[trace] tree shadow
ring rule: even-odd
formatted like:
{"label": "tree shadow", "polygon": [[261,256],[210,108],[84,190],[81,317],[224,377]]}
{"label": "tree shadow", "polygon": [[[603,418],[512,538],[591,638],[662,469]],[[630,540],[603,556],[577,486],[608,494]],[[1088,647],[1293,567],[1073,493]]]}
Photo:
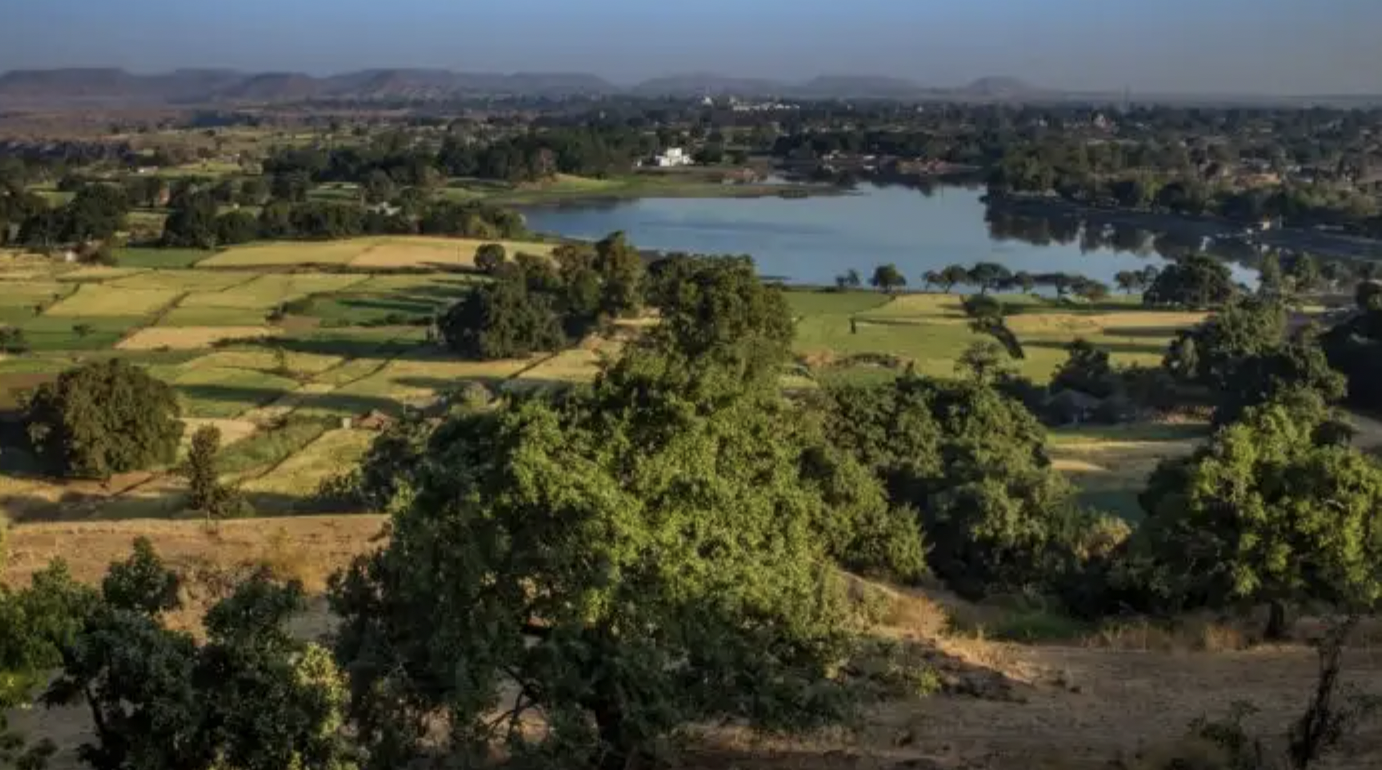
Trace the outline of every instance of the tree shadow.
{"label": "tree shadow", "polygon": [[248,404],[250,408],[265,406],[292,394],[296,411],[324,412],[346,416],[353,416],[376,410],[387,412],[401,412],[402,406],[399,402],[384,396],[344,393],[337,391],[317,394],[266,388],[240,387],[210,384],[178,385],[178,390],[190,399],[219,403]]}
{"label": "tree shadow", "polygon": [[[1166,351],[1166,346],[1162,344],[1154,344],[1097,340],[1092,343],[1096,348],[1113,353],[1163,355]],[[1020,340],[1023,348],[1038,348],[1065,351],[1069,349],[1070,341],[1040,340]]]}

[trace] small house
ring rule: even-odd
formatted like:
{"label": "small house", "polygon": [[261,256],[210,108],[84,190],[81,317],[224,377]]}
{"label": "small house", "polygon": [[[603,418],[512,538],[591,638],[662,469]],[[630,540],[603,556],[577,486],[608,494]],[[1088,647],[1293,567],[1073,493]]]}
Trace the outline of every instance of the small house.
{"label": "small house", "polygon": [[672,147],[653,157],[652,166],[662,168],[688,166],[693,164],[693,159],[682,147]]}

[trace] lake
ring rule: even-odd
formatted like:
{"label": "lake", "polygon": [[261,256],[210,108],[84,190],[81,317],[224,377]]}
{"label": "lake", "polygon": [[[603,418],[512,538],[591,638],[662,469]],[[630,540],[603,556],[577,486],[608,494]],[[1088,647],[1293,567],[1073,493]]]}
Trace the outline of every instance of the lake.
{"label": "lake", "polygon": [[[900,186],[860,185],[854,194],[800,198],[643,199],[628,201],[572,204],[523,210],[534,231],[593,241],[615,231],[625,231],[633,243],[644,249],[711,254],[749,254],[754,258],[760,274],[799,284],[829,284],[846,269],[856,269],[867,279],[876,265],[894,262],[912,285],[920,288],[922,273],[957,263],[968,266],[981,261],[999,262],[1015,272],[1066,272],[1094,278],[1113,286],[1116,272],[1166,264],[1157,247],[1162,244],[1153,233],[1082,227],[1070,219],[1055,222],[988,215],[980,187],[938,186],[922,190]],[[1233,264],[1235,280],[1255,284],[1255,271]]]}

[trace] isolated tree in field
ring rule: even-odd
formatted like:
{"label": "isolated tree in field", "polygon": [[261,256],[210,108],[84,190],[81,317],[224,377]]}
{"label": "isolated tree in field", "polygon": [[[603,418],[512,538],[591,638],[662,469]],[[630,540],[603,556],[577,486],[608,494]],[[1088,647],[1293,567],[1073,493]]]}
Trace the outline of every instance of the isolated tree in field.
{"label": "isolated tree in field", "polygon": [[1098,302],[1108,297],[1109,293],[1109,288],[1105,283],[1090,279],[1081,279],[1076,283],[1075,290],[1077,295],[1089,302]]}
{"label": "isolated tree in field", "polygon": [[498,243],[487,243],[482,245],[477,249],[475,257],[475,266],[479,271],[489,274],[495,274],[507,259],[507,254],[503,245]]}
{"label": "isolated tree in field", "polygon": [[947,294],[951,292],[956,285],[971,283],[970,271],[962,265],[955,264],[946,267],[939,274],[939,284],[942,288],[942,292]]}
{"label": "isolated tree in field", "polygon": [[76,334],[79,339],[86,339],[94,331],[94,327],[88,323],[79,323],[73,325],[72,330],[74,334]]}
{"label": "isolated tree in field", "polygon": [[445,312],[438,320],[438,326],[448,346],[464,357],[480,360],[525,357],[537,351],[554,351],[565,347],[567,339],[551,294],[530,291],[524,278],[520,275],[516,277],[507,277],[477,287]]}
{"label": "isolated tree in field", "polygon": [[[333,607],[343,620],[336,653],[353,674],[354,712],[372,767],[404,767],[431,743],[426,727],[444,713],[445,742],[459,763],[482,756],[491,741],[508,737],[510,750],[543,766],[629,768],[671,733],[687,725],[729,719],[777,729],[799,729],[837,718],[848,699],[828,670],[849,653],[852,627],[821,531],[838,513],[809,478],[793,405],[781,398],[776,379],[792,326],[778,290],[763,285],[748,263],[735,260],[697,260],[670,268],[683,276],[679,292],[657,291],[664,320],[598,376],[593,388],[560,400],[532,399],[456,419],[434,436],[408,507],[397,514],[386,549],[359,561],[333,588]],[[521,719],[539,709],[551,730],[519,738]],[[757,351],[770,360],[745,363]]]}
{"label": "isolated tree in field", "polygon": [[27,340],[22,329],[12,326],[0,326],[0,351],[13,354],[20,354],[28,352],[29,348]]}
{"label": "isolated tree in field", "polygon": [[86,478],[102,478],[173,461],[183,432],[177,395],[169,385],[147,374],[144,370],[117,358],[90,363],[61,374],[56,381],[43,384],[27,399],[24,415],[28,435],[39,457],[53,470],[64,475]]}
{"label": "isolated tree in field", "polygon": [[193,435],[183,469],[189,485],[187,508],[203,513],[209,523],[231,516],[240,502],[238,492],[220,482],[217,464],[217,456],[220,450],[221,432],[214,426],[208,425],[198,429]]}
{"label": "isolated tree in field", "polygon": [[842,289],[856,289],[862,287],[862,279],[858,270],[852,268],[836,277],[836,287]]}
{"label": "isolated tree in field", "polygon": [[929,291],[932,287],[941,285],[943,282],[940,272],[935,270],[927,270],[922,277],[924,291]]}
{"label": "isolated tree in field", "polygon": [[1144,303],[1150,305],[1166,305],[1197,309],[1216,307],[1225,303],[1233,297],[1236,289],[1229,269],[1226,265],[1210,256],[1201,254],[1192,254],[1162,270],[1143,296]]}
{"label": "isolated tree in field", "polygon": [[889,263],[876,267],[870,282],[873,287],[889,294],[906,286],[906,278],[894,264]]}
{"label": "isolated tree in field", "polygon": [[1145,288],[1146,284],[1143,275],[1140,271],[1119,271],[1115,276],[1115,281],[1119,289],[1130,295]]}
{"label": "isolated tree in field", "polygon": [[986,294],[991,290],[999,288],[1003,283],[1011,278],[1012,274],[1008,268],[998,263],[986,262],[981,262],[974,265],[968,272],[970,282],[979,287],[982,294]]}
{"label": "isolated tree in field", "polygon": [[1200,606],[1219,608],[1248,603],[1271,603],[1273,610],[1268,635],[1278,638],[1285,630],[1285,605],[1308,600],[1329,602],[1344,607],[1369,607],[1382,595],[1382,541],[1377,534],[1382,523],[1382,471],[1374,460],[1336,440],[1338,430],[1324,430],[1330,418],[1319,399],[1304,395],[1249,408],[1241,421],[1218,432],[1209,444],[1188,458],[1164,462],[1151,478],[1140,502],[1148,515],[1136,543],[1147,562],[1147,581],[1172,610]]}

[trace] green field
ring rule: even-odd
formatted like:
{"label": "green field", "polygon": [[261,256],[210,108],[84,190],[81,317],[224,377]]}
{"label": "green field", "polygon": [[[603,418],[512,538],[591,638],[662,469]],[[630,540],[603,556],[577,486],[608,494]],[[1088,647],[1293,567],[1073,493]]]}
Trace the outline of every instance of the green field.
{"label": "green field", "polygon": [[[21,328],[31,352],[0,358],[0,407],[13,408],[21,392],[85,360],[114,354],[140,363],[176,388],[185,417],[215,421],[233,441],[225,450],[223,472],[254,487],[277,510],[294,508],[293,495],[310,496],[326,469],[362,447],[366,434],[340,430],[344,419],[374,412],[396,415],[469,381],[515,391],[593,379],[601,361],[618,355],[619,343],[609,342],[522,361],[462,362],[427,341],[429,319],[465,295],[482,277],[451,269],[467,261],[481,242],[426,238],[366,238],[343,242],[262,244],[216,252],[126,248],[120,268],[85,267],[25,256],[0,264],[0,323]],[[786,295],[797,326],[797,364],[783,386],[801,390],[835,378],[862,381],[891,379],[910,364],[923,374],[952,377],[956,358],[977,339],[955,295],[793,290]],[[1071,340],[1080,336],[1112,351],[1116,362],[1155,363],[1176,331],[1199,320],[1196,314],[1149,312],[1121,300],[1086,306],[1024,297],[1003,297],[1012,313],[1008,323],[1028,350],[1019,370],[1038,380],[1048,378]],[[1086,502],[1135,516],[1135,488],[1165,452],[1186,452],[1200,427],[1173,427],[1139,435],[1053,434],[1052,455],[1084,491]],[[110,502],[118,515],[169,515],[178,502],[147,495]],[[564,189],[608,189],[622,182],[564,179]],[[506,244],[510,250],[548,251],[552,244]],[[61,484],[47,491],[61,499]]]}
{"label": "green field", "polygon": [[[793,312],[798,314],[796,350],[803,363],[830,376],[858,376],[866,379],[878,376],[876,365],[853,365],[876,356],[888,356],[913,365],[921,375],[953,377],[955,360],[972,344],[989,338],[971,331],[958,295],[908,294],[890,298],[874,292],[839,292],[819,290],[794,292],[789,297]],[[1014,311],[1007,323],[1025,348],[1025,359],[1015,362],[1019,372],[1039,382],[1047,381],[1066,356],[1065,345],[1079,337],[1110,351],[1115,364],[1158,364],[1175,333],[1202,320],[1204,314],[1145,310],[1141,306],[1114,302],[1092,307],[1026,296],[999,296]]]}

